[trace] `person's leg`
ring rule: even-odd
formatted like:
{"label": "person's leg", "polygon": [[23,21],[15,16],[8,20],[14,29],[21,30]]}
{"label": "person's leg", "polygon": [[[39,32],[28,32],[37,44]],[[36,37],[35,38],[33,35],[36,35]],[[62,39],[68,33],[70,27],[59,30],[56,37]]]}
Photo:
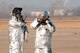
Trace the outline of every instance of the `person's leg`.
{"label": "person's leg", "polygon": [[18,42],[11,42],[10,45],[9,49],[9,53],[19,53],[19,46]]}
{"label": "person's leg", "polygon": [[25,35],[25,40],[27,43],[29,36],[27,32],[26,30]]}
{"label": "person's leg", "polygon": [[52,49],[50,47],[48,50],[48,53],[52,53]]}
{"label": "person's leg", "polygon": [[40,48],[36,48],[35,51],[35,53],[41,53],[41,49]]}
{"label": "person's leg", "polygon": [[24,47],[22,42],[20,46],[21,52],[22,53],[26,53],[24,51]]}
{"label": "person's leg", "polygon": [[45,47],[44,49],[44,53],[52,53],[52,49],[50,48]]}
{"label": "person's leg", "polygon": [[12,46],[10,42],[9,49],[9,53],[12,53]]}

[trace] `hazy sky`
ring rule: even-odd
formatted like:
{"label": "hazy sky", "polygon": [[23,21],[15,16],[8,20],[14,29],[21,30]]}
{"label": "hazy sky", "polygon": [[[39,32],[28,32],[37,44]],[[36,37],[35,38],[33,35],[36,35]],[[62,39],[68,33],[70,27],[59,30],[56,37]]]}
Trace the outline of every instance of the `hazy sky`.
{"label": "hazy sky", "polygon": [[[10,5],[23,7],[24,9],[24,7],[28,9],[37,9],[38,8],[43,9],[47,9],[56,1],[58,0],[0,0],[0,8],[6,8],[6,6],[10,6]],[[67,4],[66,2],[66,7],[71,8],[75,7],[80,6],[80,0],[68,0]]]}

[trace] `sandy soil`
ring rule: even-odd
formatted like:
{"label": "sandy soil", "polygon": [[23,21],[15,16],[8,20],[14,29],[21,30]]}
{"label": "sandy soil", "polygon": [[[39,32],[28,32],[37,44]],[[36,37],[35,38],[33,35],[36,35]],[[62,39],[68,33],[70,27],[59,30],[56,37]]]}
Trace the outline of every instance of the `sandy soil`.
{"label": "sandy soil", "polygon": [[[57,30],[56,31],[53,35],[52,40],[52,49],[53,53],[80,53],[80,19],[75,19],[77,20],[73,19],[68,20],[70,19],[68,19],[64,20],[66,19],[62,20],[56,20],[58,19],[54,20],[54,24],[55,24]],[[0,53],[9,53],[9,43],[8,28],[8,21],[0,21]],[[29,41],[24,43],[26,53],[34,53],[35,49],[34,48],[35,32],[33,29],[29,28],[29,25],[28,27],[30,32],[29,35]]]}

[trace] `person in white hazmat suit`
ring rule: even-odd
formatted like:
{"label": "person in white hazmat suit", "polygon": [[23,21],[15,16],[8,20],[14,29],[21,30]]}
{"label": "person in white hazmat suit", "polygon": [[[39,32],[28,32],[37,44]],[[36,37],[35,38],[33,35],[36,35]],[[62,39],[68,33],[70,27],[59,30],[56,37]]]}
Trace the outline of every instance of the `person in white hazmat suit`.
{"label": "person in white hazmat suit", "polygon": [[21,53],[19,52],[24,53],[23,47],[22,45],[23,43],[22,42],[24,41],[23,37],[24,39],[24,35],[23,30],[21,26],[24,26],[26,24],[23,22],[19,21],[18,15],[19,16],[21,14],[22,8],[15,7],[12,11],[12,17],[9,21],[9,32],[10,42],[9,49],[9,53]]}
{"label": "person in white hazmat suit", "polygon": [[35,46],[35,53],[52,53],[51,47],[51,43],[52,33],[55,32],[56,29],[55,28],[54,24],[50,21],[48,12],[46,11],[42,13],[41,13],[38,19],[37,17],[31,24],[30,27],[35,28],[36,29],[36,33]]}

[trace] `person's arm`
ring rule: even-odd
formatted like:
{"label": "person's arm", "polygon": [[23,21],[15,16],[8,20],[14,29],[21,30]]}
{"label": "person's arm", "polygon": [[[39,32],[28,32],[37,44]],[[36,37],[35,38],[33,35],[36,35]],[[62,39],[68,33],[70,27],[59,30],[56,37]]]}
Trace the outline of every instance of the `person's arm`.
{"label": "person's arm", "polygon": [[52,33],[56,31],[55,25],[49,20],[48,22],[48,20],[46,21],[48,28],[48,30]]}
{"label": "person's arm", "polygon": [[31,28],[36,28],[38,24],[37,19],[35,19],[30,25]]}
{"label": "person's arm", "polygon": [[22,27],[20,26],[24,25],[24,23],[13,20],[10,20],[9,23],[10,26],[15,27]]}

